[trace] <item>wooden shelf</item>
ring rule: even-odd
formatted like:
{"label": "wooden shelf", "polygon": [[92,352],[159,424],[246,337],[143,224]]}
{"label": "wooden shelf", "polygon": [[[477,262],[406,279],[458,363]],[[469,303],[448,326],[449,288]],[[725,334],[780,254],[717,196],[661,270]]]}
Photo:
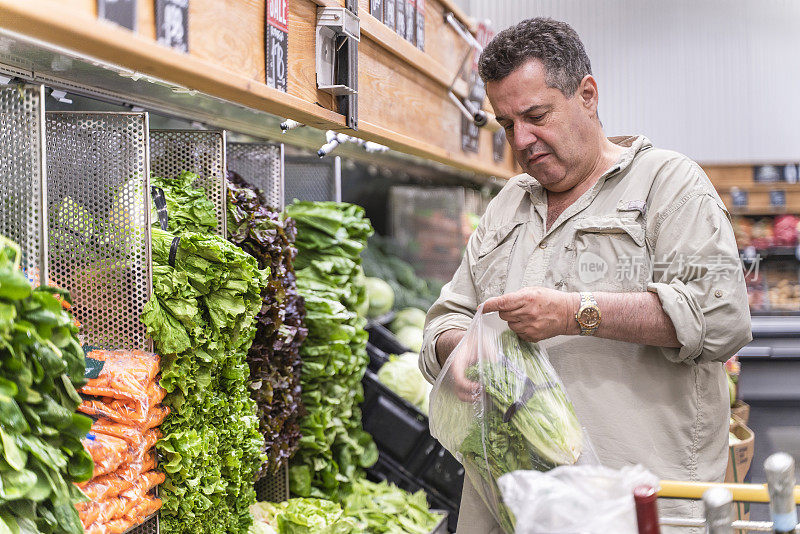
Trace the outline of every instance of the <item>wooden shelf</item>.
{"label": "wooden shelf", "polygon": [[[486,177],[507,178],[517,173],[508,148],[503,163],[493,161],[491,132],[482,128],[478,155],[460,151],[460,114],[447,97],[446,88],[459,65],[453,65],[460,44],[455,33],[440,20],[448,5],[438,0],[426,2],[426,31],[430,53],[419,51],[362,9],[364,37],[359,47],[359,132],[348,131],[343,116],[333,110],[333,98],[317,90],[313,49],[316,6],[344,4],[341,0],[298,0],[290,2],[289,67],[289,94],[269,88],[264,82],[264,2],[252,0],[232,0],[222,3],[212,0],[199,0],[190,4],[190,54],[183,54],[156,44],[152,3],[139,2],[139,31],[134,33],[96,18],[96,4],[86,0],[0,0],[0,32],[12,39],[19,38],[38,41],[43,49],[64,51],[64,56],[79,62],[105,64],[183,91],[217,99],[235,106],[294,120],[319,129],[343,131],[366,140],[381,143],[395,150]],[[22,57],[20,62],[10,62],[0,53],[0,62],[32,71],[35,58]],[[68,83],[88,83],[70,68],[56,74]],[[94,81],[99,93],[110,88],[99,78]],[[170,105],[169,99],[154,102],[164,108]],[[465,92],[464,84],[456,87],[457,92]],[[258,134],[255,128],[242,133]],[[128,100],[137,102],[136,94]]]}

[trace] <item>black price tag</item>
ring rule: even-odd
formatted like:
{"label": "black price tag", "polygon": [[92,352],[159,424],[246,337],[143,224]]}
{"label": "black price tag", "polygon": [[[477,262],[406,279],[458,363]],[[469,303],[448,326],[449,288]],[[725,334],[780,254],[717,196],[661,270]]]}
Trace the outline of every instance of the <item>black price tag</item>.
{"label": "black price tag", "polygon": [[99,18],[110,21],[128,29],[135,31],[137,26],[137,4],[136,0],[98,0],[97,5]]}
{"label": "black price tag", "polygon": [[370,14],[374,17],[378,19],[379,21],[383,21],[383,6],[382,0],[370,0]]}
{"label": "black price tag", "polygon": [[151,194],[158,216],[161,229],[168,232],[168,214],[165,196],[163,189],[151,185]]}
{"label": "black price tag", "polygon": [[384,16],[384,24],[393,30],[395,29],[395,0],[383,0]]}
{"label": "black price tag", "polygon": [[781,189],[774,189],[769,192],[770,206],[773,208],[786,208],[786,191]]}
{"label": "black price tag", "polygon": [[791,164],[783,166],[783,181],[794,184],[797,183],[800,178],[800,166]]}
{"label": "black price tag", "polygon": [[[479,140],[480,130],[471,118],[468,118],[462,114],[461,143],[463,151],[477,153],[479,150]],[[469,75],[469,80],[470,94],[471,96],[477,84],[483,85],[476,72],[472,71]],[[470,100],[476,108],[480,108],[483,100],[479,101],[472,100],[470,95]]]}
{"label": "black price tag", "polygon": [[416,0],[416,11],[415,9],[416,17],[416,45],[419,50],[424,50],[425,46],[425,0]]}
{"label": "black price tag", "polygon": [[753,167],[753,181],[759,183],[772,183],[781,181],[782,177],[782,169],[780,166],[768,165],[759,165]]}
{"label": "black price tag", "polygon": [[415,41],[416,26],[415,13],[416,4],[415,0],[405,0],[405,38],[413,44]]}
{"label": "black price tag", "polygon": [[505,157],[506,137],[504,130],[500,129],[493,134],[493,153],[494,161],[498,162],[503,161]]}
{"label": "black price tag", "polygon": [[157,40],[161,44],[185,53],[189,52],[188,41],[188,30],[189,0],[156,0],[155,9]]}
{"label": "black price tag", "polygon": [[395,0],[395,5],[396,9],[395,16],[395,27],[396,33],[405,39],[405,12],[406,0]]}
{"label": "black price tag", "polygon": [[265,33],[267,85],[285,92],[287,91],[288,83],[288,9],[287,0],[267,0],[267,21]]}
{"label": "black price tag", "polygon": [[749,196],[748,191],[737,188],[732,188],[730,193],[731,195],[732,207],[737,208],[747,208],[749,201]]}

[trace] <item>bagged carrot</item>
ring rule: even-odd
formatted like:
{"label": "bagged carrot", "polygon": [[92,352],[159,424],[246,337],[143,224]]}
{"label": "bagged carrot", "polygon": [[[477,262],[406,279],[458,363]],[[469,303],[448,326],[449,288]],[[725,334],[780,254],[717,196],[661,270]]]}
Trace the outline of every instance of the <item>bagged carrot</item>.
{"label": "bagged carrot", "polygon": [[159,371],[160,360],[158,356],[154,354],[136,350],[119,350],[115,351],[99,350],[93,350],[86,356],[96,360],[102,360],[104,364],[97,377],[89,379],[86,385],[79,390],[84,394],[136,402],[149,407],[148,389]]}
{"label": "bagged carrot", "polygon": [[[155,468],[155,451],[149,451],[141,462],[129,463],[124,463],[114,472],[94,478],[89,481],[77,485],[91,501],[97,502],[116,497],[122,492],[132,487],[134,481],[138,480],[144,473],[151,471]],[[88,506],[88,502],[76,503],[76,508],[80,509]]]}
{"label": "bagged carrot", "polygon": [[90,432],[86,437],[81,440],[86,450],[92,457],[94,464],[93,477],[100,476],[115,470],[125,461],[128,454],[129,444],[125,441],[116,437],[94,432]]}

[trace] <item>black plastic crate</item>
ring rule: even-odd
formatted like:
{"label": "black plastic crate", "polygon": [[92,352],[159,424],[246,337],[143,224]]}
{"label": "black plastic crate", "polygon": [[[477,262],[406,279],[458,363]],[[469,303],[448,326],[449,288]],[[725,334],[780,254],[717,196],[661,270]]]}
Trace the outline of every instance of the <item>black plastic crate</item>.
{"label": "black plastic crate", "polygon": [[366,348],[370,361],[368,365],[368,369],[376,374],[380,368],[387,362],[389,361],[389,356],[385,352],[368,342]]}
{"label": "black plastic crate", "polygon": [[400,354],[411,351],[407,347],[403,346],[389,329],[379,324],[372,324],[367,327],[370,343],[387,354]]}
{"label": "black plastic crate", "polygon": [[362,421],[364,429],[372,436],[379,450],[386,453],[406,468],[412,475],[417,475],[428,462],[428,455],[435,451],[437,444],[430,434],[427,418],[412,405],[397,395],[378,380],[377,375],[367,369],[363,381],[365,401],[362,405]]}
{"label": "black plastic crate", "polygon": [[463,487],[464,477],[464,467],[443,447],[437,443],[437,448],[434,453],[428,455],[428,463],[424,466],[420,477],[423,483],[434,488],[446,498],[459,503]]}
{"label": "black plastic crate", "polygon": [[455,532],[458,519],[460,496],[454,500],[443,495],[435,489],[425,484],[419,479],[414,477],[398,463],[381,452],[378,462],[366,471],[369,478],[374,481],[387,481],[406,491],[413,492],[421,490],[425,491],[431,509],[440,509],[448,512],[448,528],[451,532]]}

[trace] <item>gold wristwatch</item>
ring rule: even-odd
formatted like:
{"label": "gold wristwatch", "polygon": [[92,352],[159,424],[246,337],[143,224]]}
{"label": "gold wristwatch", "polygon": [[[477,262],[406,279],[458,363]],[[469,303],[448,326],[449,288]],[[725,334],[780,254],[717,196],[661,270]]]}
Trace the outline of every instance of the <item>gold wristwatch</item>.
{"label": "gold wristwatch", "polygon": [[575,315],[575,319],[579,323],[581,335],[595,335],[601,321],[601,312],[593,295],[588,292],[580,292],[580,305],[579,309]]}

